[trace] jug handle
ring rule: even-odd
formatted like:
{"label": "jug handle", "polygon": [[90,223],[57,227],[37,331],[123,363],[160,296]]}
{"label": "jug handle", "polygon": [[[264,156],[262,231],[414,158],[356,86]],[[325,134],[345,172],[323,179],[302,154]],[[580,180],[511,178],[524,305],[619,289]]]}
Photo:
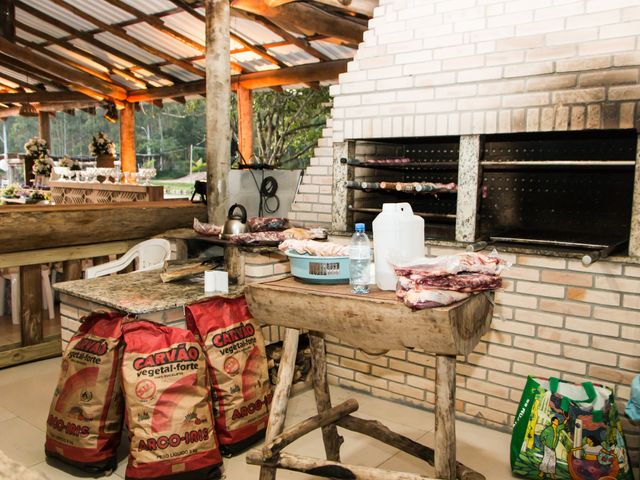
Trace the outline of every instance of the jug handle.
{"label": "jug handle", "polygon": [[231,206],[228,212],[228,218],[232,218],[231,217],[235,209],[238,208],[240,209],[242,217],[241,220],[242,224],[247,222],[247,212],[244,206],[236,203]]}
{"label": "jug handle", "polygon": [[397,206],[400,211],[405,214],[413,214],[412,208],[410,203],[406,202],[401,202],[403,203],[398,203]]}

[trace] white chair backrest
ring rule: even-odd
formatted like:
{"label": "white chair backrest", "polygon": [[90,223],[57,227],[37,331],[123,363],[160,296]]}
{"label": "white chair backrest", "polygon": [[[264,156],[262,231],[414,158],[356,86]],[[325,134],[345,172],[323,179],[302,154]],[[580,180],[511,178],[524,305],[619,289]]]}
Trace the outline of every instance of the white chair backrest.
{"label": "white chair backrest", "polygon": [[136,260],[136,271],[141,271],[157,269],[163,267],[164,261],[168,259],[170,255],[170,243],[165,239],[151,239],[137,244],[128,251],[120,258],[114,261],[91,267],[85,270],[85,279],[93,278],[106,275],[120,271],[127,267],[132,261]]}

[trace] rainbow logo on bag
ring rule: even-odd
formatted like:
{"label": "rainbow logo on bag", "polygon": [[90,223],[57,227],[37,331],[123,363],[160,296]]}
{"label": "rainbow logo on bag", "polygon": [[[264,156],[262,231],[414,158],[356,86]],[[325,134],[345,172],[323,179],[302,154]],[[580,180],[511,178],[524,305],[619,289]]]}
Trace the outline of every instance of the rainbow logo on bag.
{"label": "rainbow logo on bag", "polygon": [[546,380],[529,377],[517,411],[511,442],[511,466],[514,474],[531,479],[586,480],[633,480],[618,412],[612,392],[605,387],[595,386],[589,382],[577,385],[553,378]]}

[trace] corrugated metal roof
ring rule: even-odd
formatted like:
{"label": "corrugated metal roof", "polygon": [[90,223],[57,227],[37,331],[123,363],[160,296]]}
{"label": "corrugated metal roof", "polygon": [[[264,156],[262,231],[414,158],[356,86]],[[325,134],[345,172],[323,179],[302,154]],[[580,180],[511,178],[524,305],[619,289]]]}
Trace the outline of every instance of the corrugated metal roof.
{"label": "corrugated metal roof", "polygon": [[[100,59],[105,63],[125,73],[116,76],[103,65],[97,63],[87,57],[47,41],[47,49],[95,71],[112,76],[115,82],[129,89],[139,89],[143,84],[133,81],[127,75],[144,79],[150,86],[170,85],[172,81],[147,70],[156,68],[177,81],[186,82],[202,79],[202,77],[149,52],[126,39],[108,32],[95,33],[94,38],[136,61],[132,63],[87,41],[75,37],[66,30],[26,12],[18,5],[16,9],[16,20],[33,29],[34,34],[17,27],[17,35],[19,39],[36,44],[45,43],[45,37],[63,38],[79,49]],[[113,25],[125,22],[130,24],[123,27],[128,35],[177,59],[189,62],[204,71],[205,60],[201,58],[203,50],[178,39],[143,21],[135,21],[134,15],[111,4],[106,0],[61,0],[99,21]],[[290,67],[317,62],[317,58],[296,46],[287,44],[281,36],[261,24],[246,18],[237,13],[232,15],[230,25],[232,31],[251,44],[259,46],[277,43],[286,44],[268,48],[268,53]],[[173,12],[159,17],[165,26],[201,45],[205,44],[204,22],[181,10],[170,0],[120,0],[148,15]],[[84,32],[95,32],[99,30],[95,23],[80,17],[50,0],[22,0],[24,4],[43,14],[63,23],[72,29]],[[254,52],[248,50],[231,55],[231,59],[248,71],[260,71],[278,69],[276,65]],[[351,58],[356,53],[353,49],[323,41],[312,41],[312,47],[331,59]],[[6,67],[1,67],[0,72],[32,85],[38,82]],[[231,39],[230,50],[244,50],[245,46]],[[204,16],[205,11],[202,6],[195,10]],[[54,91],[55,86],[47,85],[47,89]],[[42,32],[42,38],[35,32]]]}

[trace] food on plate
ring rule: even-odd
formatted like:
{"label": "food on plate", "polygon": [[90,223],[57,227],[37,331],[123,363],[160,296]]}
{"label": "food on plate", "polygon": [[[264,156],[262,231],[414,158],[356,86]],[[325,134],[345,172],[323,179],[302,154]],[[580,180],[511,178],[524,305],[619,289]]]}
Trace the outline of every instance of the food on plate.
{"label": "food on plate", "polygon": [[222,229],[222,227],[214,224],[205,223],[201,222],[196,218],[194,218],[193,229],[198,233],[202,235],[209,236],[220,236]]}
{"label": "food on plate", "polygon": [[307,254],[315,256],[321,256],[325,257],[330,256],[349,256],[349,245],[342,245],[331,242],[320,242],[312,240],[303,240],[289,239],[282,242],[279,246],[278,249],[285,252],[289,251],[293,251],[300,254]]}

